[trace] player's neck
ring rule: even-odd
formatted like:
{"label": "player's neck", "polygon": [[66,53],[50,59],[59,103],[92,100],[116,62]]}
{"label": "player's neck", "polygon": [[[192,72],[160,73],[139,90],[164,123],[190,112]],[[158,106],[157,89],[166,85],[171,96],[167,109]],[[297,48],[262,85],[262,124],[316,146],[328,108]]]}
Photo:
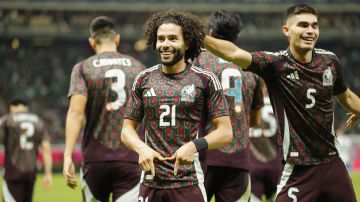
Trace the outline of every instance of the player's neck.
{"label": "player's neck", "polygon": [[97,46],[95,49],[95,50],[97,54],[105,52],[116,52],[117,50],[117,46],[114,44],[103,44],[105,45]]}
{"label": "player's neck", "polygon": [[310,50],[311,51],[306,51],[298,50],[292,47],[290,47],[290,51],[292,55],[295,59],[297,61],[301,63],[302,63],[306,64],[311,62],[312,60],[312,51]]}
{"label": "player's neck", "polygon": [[181,60],[177,63],[171,66],[169,66],[162,64],[162,71],[166,74],[176,74],[182,72],[186,69],[186,64],[184,60],[183,59]]}

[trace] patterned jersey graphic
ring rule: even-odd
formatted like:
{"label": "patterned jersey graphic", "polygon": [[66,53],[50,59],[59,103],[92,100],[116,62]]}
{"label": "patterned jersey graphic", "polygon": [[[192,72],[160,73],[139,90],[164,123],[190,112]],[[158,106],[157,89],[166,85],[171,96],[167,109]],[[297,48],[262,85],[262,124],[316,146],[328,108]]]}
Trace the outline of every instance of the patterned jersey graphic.
{"label": "patterned jersey graphic", "polygon": [[289,50],[274,52],[256,52],[252,54],[253,62],[249,70],[258,74],[263,77],[267,85],[272,105],[275,111],[275,114],[279,122],[284,158],[288,163],[300,165],[311,165],[329,162],[338,158],[338,152],[335,146],[335,138],[333,116],[333,95],[337,95],[346,91],[347,87],[344,81],[342,70],[339,61],[335,54],[325,50],[315,49],[313,52],[312,62],[308,64],[303,64],[295,61]]}
{"label": "patterned jersey graphic", "polygon": [[4,144],[6,156],[5,159],[5,179],[11,179],[22,178],[19,176],[25,175],[25,173],[36,173],[36,165],[38,153],[38,149],[41,144],[43,140],[48,139],[48,135],[44,127],[43,121],[35,114],[28,112],[26,113],[16,113],[3,116],[0,121],[0,126],[1,142]]}
{"label": "patterned jersey graphic", "polygon": [[[145,69],[141,63],[129,56],[114,52],[104,52],[93,56],[79,63],[73,68],[68,96],[79,94],[87,96],[86,117],[86,123],[82,147],[83,147],[84,157],[85,161],[96,161],[119,160],[118,155],[124,155],[117,149],[122,148],[120,136],[123,122],[123,117],[126,106],[127,98],[130,93],[131,86],[137,74]],[[104,155],[108,152],[114,153],[112,155]]]}
{"label": "patterned jersey graphic", "polygon": [[[155,66],[146,70],[139,74],[134,83],[132,94],[125,116],[127,118],[141,122],[144,117],[146,135],[145,140],[148,145],[165,157],[170,157],[180,147],[186,143],[197,138],[203,134],[205,123],[217,117],[228,115],[228,107],[219,80],[211,73],[197,67],[188,64],[185,71],[181,73],[173,75],[164,74],[161,69],[161,65]],[[183,187],[203,182],[203,175],[197,155],[193,164],[180,166],[177,176],[173,175],[174,162],[167,161],[163,162],[155,160],[156,175],[153,179],[150,173],[145,173],[143,181],[144,185],[155,188],[174,188]]]}

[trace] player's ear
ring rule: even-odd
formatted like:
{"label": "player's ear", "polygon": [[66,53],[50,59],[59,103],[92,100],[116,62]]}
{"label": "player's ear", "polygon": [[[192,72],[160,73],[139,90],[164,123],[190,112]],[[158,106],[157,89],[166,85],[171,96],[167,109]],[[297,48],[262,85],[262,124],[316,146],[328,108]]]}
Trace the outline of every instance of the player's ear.
{"label": "player's ear", "polygon": [[119,34],[118,33],[115,37],[115,42],[116,46],[119,46],[121,41],[121,38]]}
{"label": "player's ear", "polygon": [[89,43],[94,50],[96,46],[95,40],[91,37],[88,38]]}
{"label": "player's ear", "polygon": [[290,36],[289,29],[287,25],[286,24],[282,26],[282,31],[285,36],[288,37]]}

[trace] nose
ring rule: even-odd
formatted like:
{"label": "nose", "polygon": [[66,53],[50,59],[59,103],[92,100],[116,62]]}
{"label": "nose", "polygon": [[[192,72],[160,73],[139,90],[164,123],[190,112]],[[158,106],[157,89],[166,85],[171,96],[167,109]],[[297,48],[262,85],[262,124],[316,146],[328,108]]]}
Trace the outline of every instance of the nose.
{"label": "nose", "polygon": [[316,28],[314,28],[311,26],[310,25],[306,31],[306,33],[311,35],[316,33]]}

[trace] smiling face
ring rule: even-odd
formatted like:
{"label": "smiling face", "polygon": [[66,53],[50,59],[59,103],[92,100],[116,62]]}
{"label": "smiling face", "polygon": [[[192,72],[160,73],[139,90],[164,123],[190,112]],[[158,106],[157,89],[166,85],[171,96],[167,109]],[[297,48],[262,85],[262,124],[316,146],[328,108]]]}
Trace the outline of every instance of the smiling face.
{"label": "smiling face", "polygon": [[319,26],[317,16],[310,14],[305,13],[301,14],[290,16],[283,27],[283,32],[285,36],[287,36],[290,44],[290,48],[295,51],[299,53],[305,53],[313,50],[319,36]]}
{"label": "smiling face", "polygon": [[182,28],[178,25],[171,23],[166,23],[168,24],[164,24],[160,25],[157,31],[157,35],[156,48],[157,53],[162,63],[166,66],[172,66],[178,63],[179,61],[184,60],[185,51],[187,50],[188,46],[186,45],[183,37]]}

